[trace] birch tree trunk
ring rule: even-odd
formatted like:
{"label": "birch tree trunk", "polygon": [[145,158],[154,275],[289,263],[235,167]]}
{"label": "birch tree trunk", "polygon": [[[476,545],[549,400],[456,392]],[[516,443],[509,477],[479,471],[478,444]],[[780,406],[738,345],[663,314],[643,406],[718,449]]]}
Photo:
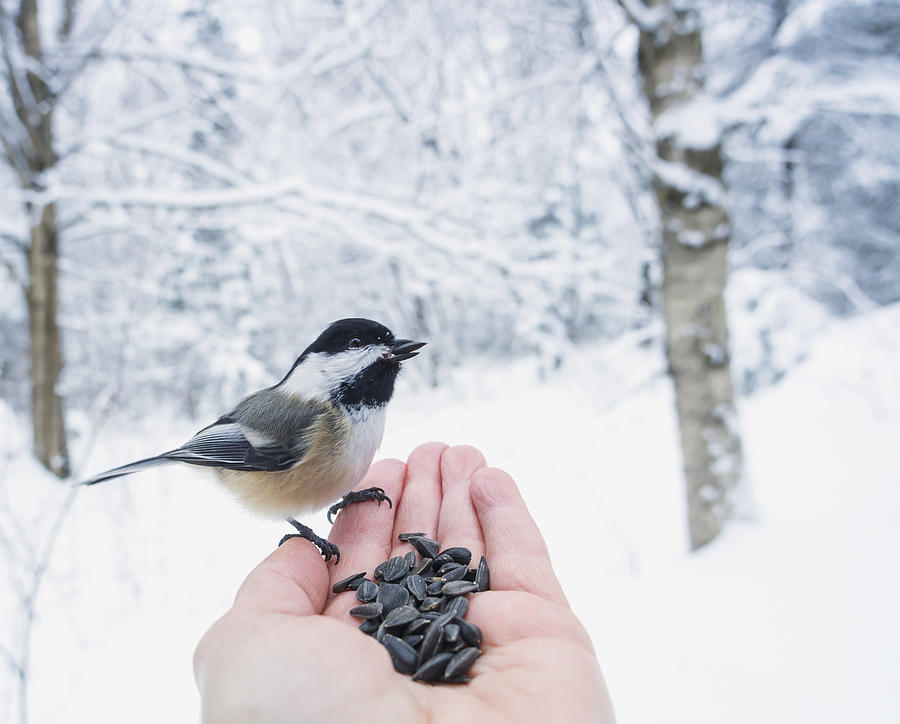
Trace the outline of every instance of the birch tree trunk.
{"label": "birch tree trunk", "polygon": [[30,327],[31,393],[34,447],[36,456],[52,473],[65,478],[70,473],[63,413],[62,399],[57,390],[62,367],[60,332],[57,319],[58,299],[58,277],[57,260],[58,240],[55,207],[50,204],[38,209],[31,209],[34,216],[28,256],[29,282],[27,301]]}
{"label": "birch tree trunk", "polygon": [[[703,123],[699,104],[690,113],[676,114],[703,93],[702,42],[700,18],[696,8],[666,0],[653,0],[649,6],[632,0],[621,3],[640,30],[638,64],[657,135],[654,183],[662,228],[661,251],[663,275],[662,292],[669,371],[673,378],[685,473],[691,550],[696,550],[716,537],[733,511],[735,492],[742,475],[742,452],[733,397],[724,296],[730,225],[723,199],[721,137],[699,140],[692,132],[690,147],[682,140],[683,124]],[[658,123],[667,112],[666,122]]]}
{"label": "birch tree trunk", "polygon": [[[70,471],[63,414],[63,404],[58,388],[62,365],[58,316],[58,231],[56,210],[53,204],[40,205],[28,201],[26,205],[30,226],[27,256],[29,277],[26,298],[29,317],[33,437],[35,455],[52,473],[65,478]],[[37,0],[21,0],[15,20],[15,30],[7,24],[7,18],[0,11],[0,23],[5,24],[2,39],[8,93],[19,127],[3,129],[2,140],[8,160],[19,176],[23,190],[41,192],[44,175],[57,161],[53,140],[53,111],[55,99],[42,74],[44,68]],[[65,2],[59,34],[63,39],[71,29],[76,2]]]}

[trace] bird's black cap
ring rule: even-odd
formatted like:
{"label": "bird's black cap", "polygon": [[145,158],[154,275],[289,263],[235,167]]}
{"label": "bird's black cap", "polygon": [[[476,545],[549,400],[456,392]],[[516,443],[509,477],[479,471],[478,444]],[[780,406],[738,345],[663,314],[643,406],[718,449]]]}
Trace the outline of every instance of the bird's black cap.
{"label": "bird's black cap", "polygon": [[395,337],[387,327],[375,321],[363,318],[346,318],[331,323],[306,350],[303,354],[314,353],[336,354],[350,348],[351,341],[358,340],[357,346],[364,346],[375,343],[391,343]]}

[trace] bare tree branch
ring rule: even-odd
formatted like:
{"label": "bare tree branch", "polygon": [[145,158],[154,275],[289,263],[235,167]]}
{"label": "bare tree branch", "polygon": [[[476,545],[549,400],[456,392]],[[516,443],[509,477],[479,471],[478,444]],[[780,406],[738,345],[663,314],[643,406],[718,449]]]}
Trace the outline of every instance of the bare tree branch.
{"label": "bare tree branch", "polygon": [[[35,101],[31,95],[27,80],[19,73],[19,68],[13,60],[12,55],[14,44],[7,26],[7,15],[0,4],[0,47],[2,54],[8,91],[13,104],[13,109],[21,129],[29,139],[33,150],[37,148],[40,140],[31,122],[28,109],[34,107]],[[25,170],[32,166],[28,154],[23,148],[20,154],[15,152],[16,147],[21,148],[21,144],[11,139],[5,131],[0,131],[6,153],[11,163],[19,170],[17,159],[22,158],[26,162]],[[27,180],[31,177],[23,168],[19,173]]]}
{"label": "bare tree branch", "polygon": [[57,31],[58,38],[63,41],[67,40],[71,34],[75,21],[78,4],[78,0],[64,0],[63,5],[63,17]]}
{"label": "bare tree branch", "polygon": [[18,660],[6,647],[1,641],[0,643],[0,655],[6,660],[7,664],[17,678],[22,676],[23,670]]}

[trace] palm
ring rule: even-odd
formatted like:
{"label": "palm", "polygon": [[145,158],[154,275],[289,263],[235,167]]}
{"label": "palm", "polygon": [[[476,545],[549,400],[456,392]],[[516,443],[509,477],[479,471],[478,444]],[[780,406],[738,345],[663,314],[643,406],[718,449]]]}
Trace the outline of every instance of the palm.
{"label": "palm", "polygon": [[[483,457],[471,448],[449,448],[432,444],[417,448],[406,466],[393,460],[377,464],[361,486],[378,482],[394,500],[394,508],[361,504],[342,511],[330,537],[342,550],[339,565],[326,565],[313,547],[303,541],[290,541],[260,565],[246,580],[231,611],[211,629],[198,649],[197,668],[206,721],[359,721],[364,712],[366,722],[473,721],[612,721],[609,704],[588,636],[569,608],[551,568],[544,544],[510,478],[500,471],[484,467]],[[484,631],[483,654],[470,672],[474,679],[466,686],[427,686],[395,672],[385,649],[372,638],[361,634],[347,611],[358,603],[353,593],[330,594],[330,585],[353,572],[372,571],[379,562],[410,549],[395,536],[411,530],[424,531],[446,545],[465,545],[477,559],[483,552],[491,565],[492,590],[473,596],[466,618]]]}

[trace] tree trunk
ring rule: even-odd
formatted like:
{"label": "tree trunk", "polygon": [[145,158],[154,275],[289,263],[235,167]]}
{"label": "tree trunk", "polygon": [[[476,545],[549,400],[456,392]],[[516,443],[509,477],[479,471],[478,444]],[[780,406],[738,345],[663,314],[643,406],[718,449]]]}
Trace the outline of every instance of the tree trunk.
{"label": "tree trunk", "polygon": [[59,326],[57,320],[58,296],[57,246],[58,242],[55,208],[50,204],[39,208],[31,208],[33,216],[28,257],[29,277],[27,300],[30,328],[30,348],[32,392],[31,396],[34,445],[36,457],[52,472],[61,478],[69,475],[69,469],[62,401],[57,389],[62,367]]}
{"label": "tree trunk", "polygon": [[[662,229],[661,251],[663,275],[662,294],[669,368],[674,384],[686,480],[690,541],[692,551],[715,539],[733,511],[733,495],[742,476],[742,450],[737,426],[731,378],[724,296],[730,226],[723,200],[721,138],[716,138],[698,148],[685,146],[674,132],[657,134],[658,165],[654,180]],[[664,112],[675,110],[703,92],[701,20],[696,9],[662,0],[651,4],[651,23],[640,22],[639,65],[654,124]],[[686,114],[687,122],[699,120]]]}
{"label": "tree trunk", "polygon": [[[26,202],[30,223],[28,258],[29,283],[26,296],[29,316],[33,435],[35,456],[52,472],[60,477],[67,477],[70,471],[61,398],[57,391],[62,363],[57,315],[58,299],[58,230],[55,205]],[[20,126],[19,132],[11,135],[28,166],[19,170],[23,186],[29,192],[41,192],[45,174],[57,161],[53,140],[53,113],[55,98],[45,80],[37,0],[21,0],[16,22],[21,50],[30,61],[18,72],[12,67],[13,55],[6,53],[8,91]],[[71,29],[75,6],[75,2],[66,2],[59,37],[65,37]],[[9,154],[14,142],[7,140],[4,145]]]}

